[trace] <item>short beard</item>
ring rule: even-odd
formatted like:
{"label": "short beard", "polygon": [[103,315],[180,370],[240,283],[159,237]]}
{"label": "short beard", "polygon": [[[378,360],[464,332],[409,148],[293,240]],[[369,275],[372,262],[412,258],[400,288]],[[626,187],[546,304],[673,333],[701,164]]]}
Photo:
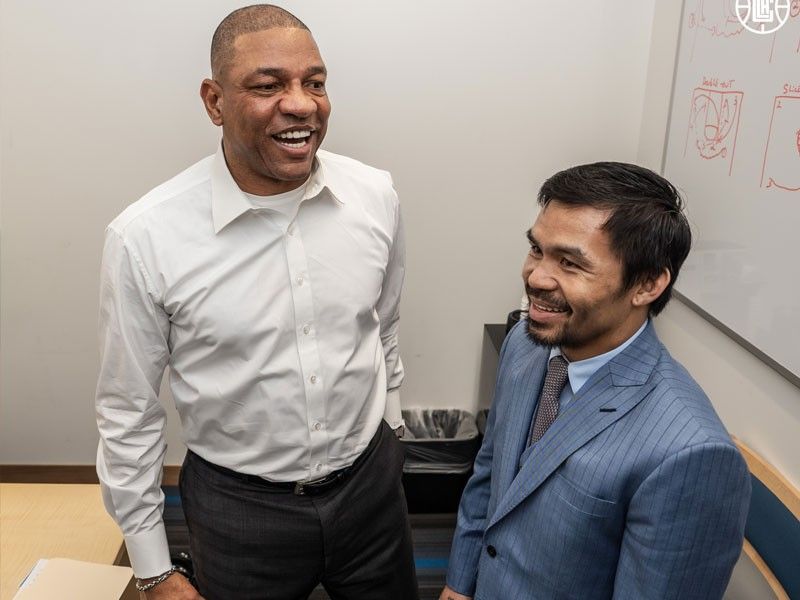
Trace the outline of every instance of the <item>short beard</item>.
{"label": "short beard", "polygon": [[527,337],[537,345],[553,347],[570,346],[580,342],[573,336],[569,330],[565,328],[549,336],[540,333],[532,328],[530,320],[528,316],[524,316]]}

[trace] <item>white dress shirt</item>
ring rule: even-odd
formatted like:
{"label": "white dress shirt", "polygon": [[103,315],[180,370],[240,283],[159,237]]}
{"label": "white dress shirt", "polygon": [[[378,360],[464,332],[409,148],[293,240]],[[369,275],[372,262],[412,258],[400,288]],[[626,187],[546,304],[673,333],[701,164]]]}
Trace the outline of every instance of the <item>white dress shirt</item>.
{"label": "white dress shirt", "polygon": [[249,200],[232,179],[221,150],[158,187],[125,210],[107,227],[101,274],[100,337],[102,355],[96,402],[100,438],[97,467],[106,507],[122,528],[134,572],[141,578],[164,572],[171,566],[162,515],[164,501],[160,486],[165,450],[165,412],[157,397],[165,366],[187,447],[211,463],[274,481],[313,480],[351,464],[368,443],[384,417],[394,428],[402,424],[398,389],[404,375],[397,340],[399,298],[404,275],[404,245],[398,200],[389,174],[342,156],[320,150],[295,214],[271,210]]}

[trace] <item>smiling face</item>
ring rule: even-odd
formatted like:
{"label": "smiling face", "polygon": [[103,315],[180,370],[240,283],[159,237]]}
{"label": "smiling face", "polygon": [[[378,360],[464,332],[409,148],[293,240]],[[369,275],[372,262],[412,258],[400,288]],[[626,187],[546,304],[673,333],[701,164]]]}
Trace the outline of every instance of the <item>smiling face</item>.
{"label": "smiling face", "polygon": [[331,107],[326,90],[326,70],[314,40],[307,29],[276,27],[239,36],[235,39],[233,56],[215,76],[215,80],[205,80],[201,88],[201,95],[212,122],[223,127],[223,147],[229,170],[240,187],[247,192],[260,195],[272,195],[298,188],[311,174],[314,157],[325,135]]}
{"label": "smiling face", "polygon": [[568,206],[553,199],[543,208],[528,235],[531,247],[523,267],[523,278],[530,305],[528,317],[528,333],[536,342],[545,345],[558,346],[570,361],[582,360],[611,350],[633,335],[647,317],[647,305],[650,300],[645,286],[635,285],[629,290],[622,289],[623,265],[611,248],[608,234],[602,228],[609,215],[608,211],[585,206]]}

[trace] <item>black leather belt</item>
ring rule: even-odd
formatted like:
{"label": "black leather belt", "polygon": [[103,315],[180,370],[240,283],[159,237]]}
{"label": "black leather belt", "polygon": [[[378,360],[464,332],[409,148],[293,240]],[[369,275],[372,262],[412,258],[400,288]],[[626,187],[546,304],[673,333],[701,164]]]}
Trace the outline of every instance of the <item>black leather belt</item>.
{"label": "black leather belt", "polygon": [[269,481],[256,475],[242,473],[217,465],[206,460],[193,452],[193,457],[209,468],[224,475],[254,484],[262,488],[266,491],[277,493],[292,493],[296,495],[306,495],[311,496],[320,494],[336,486],[344,481],[347,475],[355,465],[338,470],[318,479],[309,481],[287,482],[279,482]]}
{"label": "black leather belt", "polygon": [[193,457],[213,470],[228,476],[257,485],[266,491],[278,493],[291,493],[301,496],[315,496],[332,489],[343,482],[351,472],[355,470],[372,451],[377,444],[385,424],[382,422],[380,427],[367,446],[351,465],[333,472],[323,477],[309,481],[287,482],[279,482],[269,481],[256,475],[242,473],[217,465],[206,460],[189,450]]}

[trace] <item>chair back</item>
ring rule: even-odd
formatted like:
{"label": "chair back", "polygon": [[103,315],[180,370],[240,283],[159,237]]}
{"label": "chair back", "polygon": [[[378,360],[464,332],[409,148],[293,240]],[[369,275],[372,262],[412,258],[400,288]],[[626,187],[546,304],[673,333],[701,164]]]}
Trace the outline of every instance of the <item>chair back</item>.
{"label": "chair back", "polygon": [[759,571],[779,600],[800,599],[800,491],[771,465],[738,439],[733,438],[749,466],[752,482],[752,496],[745,531],[744,551]]}

